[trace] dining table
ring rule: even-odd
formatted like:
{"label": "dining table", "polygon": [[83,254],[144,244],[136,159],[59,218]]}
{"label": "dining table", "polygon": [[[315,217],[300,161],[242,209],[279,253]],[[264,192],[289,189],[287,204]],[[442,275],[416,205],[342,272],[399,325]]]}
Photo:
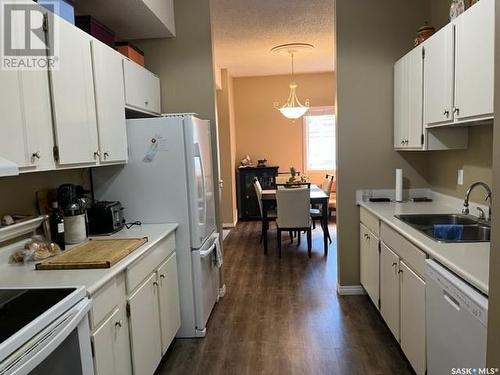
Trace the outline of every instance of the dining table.
{"label": "dining table", "polygon": [[[312,184],[310,186],[310,203],[314,206],[321,206],[322,219],[321,217],[323,232],[324,255],[328,256],[328,241],[329,237],[328,226],[328,214],[329,196],[320,188],[316,185]],[[267,254],[268,248],[268,237],[269,221],[268,212],[272,209],[276,207],[276,189],[262,190],[262,205],[263,235],[264,254]]]}

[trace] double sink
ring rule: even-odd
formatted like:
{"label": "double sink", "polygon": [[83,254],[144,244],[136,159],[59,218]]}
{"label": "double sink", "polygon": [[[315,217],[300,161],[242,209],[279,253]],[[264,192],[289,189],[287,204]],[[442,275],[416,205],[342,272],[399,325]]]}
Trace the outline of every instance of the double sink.
{"label": "double sink", "polygon": [[[490,242],[490,232],[491,230],[489,222],[470,216],[455,214],[405,214],[403,215],[395,215],[395,217],[434,240],[438,242],[451,243]],[[459,238],[453,239],[447,239],[439,238],[436,234],[435,225],[457,225],[461,226],[461,234]]]}

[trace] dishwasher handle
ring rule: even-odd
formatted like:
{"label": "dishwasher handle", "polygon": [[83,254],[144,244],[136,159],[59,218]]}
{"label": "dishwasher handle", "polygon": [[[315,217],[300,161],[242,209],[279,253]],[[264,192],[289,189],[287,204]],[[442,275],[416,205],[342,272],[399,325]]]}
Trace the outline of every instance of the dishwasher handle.
{"label": "dishwasher handle", "polygon": [[454,298],[445,291],[443,289],[443,297],[456,311],[460,311],[461,310],[460,305],[460,303]]}

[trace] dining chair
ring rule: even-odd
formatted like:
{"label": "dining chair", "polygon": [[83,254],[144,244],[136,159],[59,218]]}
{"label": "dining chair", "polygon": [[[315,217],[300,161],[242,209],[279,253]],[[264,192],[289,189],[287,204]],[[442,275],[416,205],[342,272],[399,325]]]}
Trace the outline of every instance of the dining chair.
{"label": "dining chair", "polygon": [[307,236],[308,256],[311,257],[312,237],[310,210],[310,189],[307,187],[299,187],[295,188],[278,188],[276,192],[277,210],[277,216],[276,220],[279,257],[281,257],[282,243],[282,231],[294,232],[307,231]]}
{"label": "dining chair", "polygon": [[291,175],[288,173],[278,173],[278,174],[275,179],[277,185],[278,184],[286,184],[290,179]]}
{"label": "dining chair", "polygon": [[[313,229],[315,229],[315,221],[321,221],[322,230],[327,234],[330,245],[332,241],[328,228],[323,225],[328,225],[323,222],[322,207],[314,207],[310,209],[310,214],[313,221]],[[331,192],[334,182],[334,175],[326,174],[321,187],[324,193],[328,196],[330,201]]]}
{"label": "dining chair", "polygon": [[[253,182],[258,202],[260,215],[261,217],[261,231],[260,242],[262,242],[264,237],[264,232],[267,228],[265,227],[266,223],[264,221],[263,215],[262,196],[262,192],[263,190],[261,185],[257,177],[254,177]],[[270,221],[276,220],[276,210],[268,210],[267,216]]]}

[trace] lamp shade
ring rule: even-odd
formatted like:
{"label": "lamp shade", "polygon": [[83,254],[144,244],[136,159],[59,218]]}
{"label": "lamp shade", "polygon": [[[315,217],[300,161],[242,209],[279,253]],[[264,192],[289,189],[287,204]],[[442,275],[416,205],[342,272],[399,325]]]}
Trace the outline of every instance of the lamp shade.
{"label": "lamp shade", "polygon": [[283,107],[279,108],[279,110],[283,115],[284,116],[289,119],[297,119],[301,117],[308,111],[308,107],[300,106],[296,107]]}

